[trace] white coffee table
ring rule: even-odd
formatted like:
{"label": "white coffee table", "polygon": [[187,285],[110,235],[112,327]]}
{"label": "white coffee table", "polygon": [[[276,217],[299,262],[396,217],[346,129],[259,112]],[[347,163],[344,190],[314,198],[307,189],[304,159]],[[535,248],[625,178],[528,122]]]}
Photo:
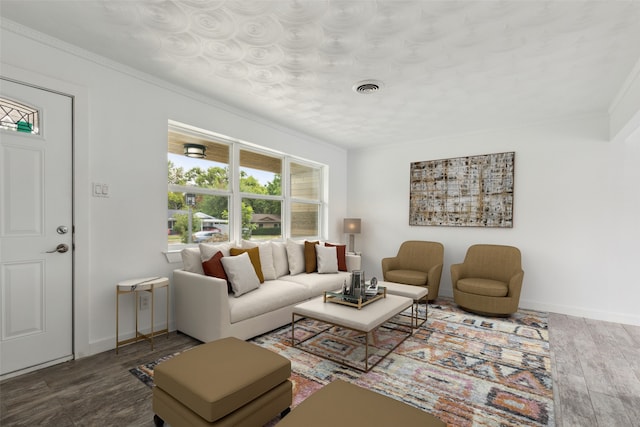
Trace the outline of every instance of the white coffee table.
{"label": "white coffee table", "polygon": [[332,359],[326,355],[319,354],[302,347],[303,350],[338,363],[344,363],[356,369],[367,372],[394,350],[409,336],[413,333],[413,328],[409,327],[406,336],[387,352],[373,365],[369,366],[369,343],[370,333],[396,315],[413,306],[413,299],[401,296],[387,294],[385,298],[380,299],[359,309],[339,304],[324,301],[324,297],[319,297],[294,306],[292,313],[292,346],[296,347],[295,334],[296,317],[304,317],[320,321],[327,324],[346,328],[365,334],[365,351],[364,370],[343,360]]}

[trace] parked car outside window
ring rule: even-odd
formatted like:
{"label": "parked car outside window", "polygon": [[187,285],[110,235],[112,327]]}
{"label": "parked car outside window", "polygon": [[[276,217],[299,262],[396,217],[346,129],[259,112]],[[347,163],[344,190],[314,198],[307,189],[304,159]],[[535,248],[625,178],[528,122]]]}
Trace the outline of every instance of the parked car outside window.
{"label": "parked car outside window", "polygon": [[200,231],[193,234],[193,238],[192,239],[194,243],[206,242],[212,240],[216,235],[220,234],[221,231],[218,229],[214,229],[212,230],[204,231]]}

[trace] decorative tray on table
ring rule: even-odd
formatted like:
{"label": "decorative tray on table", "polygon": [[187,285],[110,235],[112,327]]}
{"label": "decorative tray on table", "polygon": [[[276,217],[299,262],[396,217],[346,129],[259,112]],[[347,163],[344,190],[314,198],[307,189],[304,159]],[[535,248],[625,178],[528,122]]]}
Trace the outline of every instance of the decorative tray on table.
{"label": "decorative tray on table", "polygon": [[325,291],[324,296],[324,302],[330,302],[354,307],[359,309],[382,298],[386,298],[386,288],[382,286],[377,286],[375,290],[369,291],[368,288],[364,295],[357,296],[353,295],[345,294],[342,292],[335,292]]}

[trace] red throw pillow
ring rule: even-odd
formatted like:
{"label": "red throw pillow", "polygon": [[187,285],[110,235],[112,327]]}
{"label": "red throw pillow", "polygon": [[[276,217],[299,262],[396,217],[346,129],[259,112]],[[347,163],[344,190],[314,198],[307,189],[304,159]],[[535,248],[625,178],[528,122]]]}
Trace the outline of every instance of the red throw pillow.
{"label": "red throw pillow", "polygon": [[228,291],[231,292],[232,290],[225,271],[222,264],[221,260],[223,256],[222,252],[218,251],[217,253],[213,255],[210,259],[202,263],[202,265],[205,275],[214,277],[222,279],[226,281],[228,286]]}
{"label": "red throw pillow", "polygon": [[329,243],[325,243],[326,248],[327,247],[336,247],[337,258],[338,262],[338,270],[341,271],[348,271],[346,263],[346,245],[336,245]]}

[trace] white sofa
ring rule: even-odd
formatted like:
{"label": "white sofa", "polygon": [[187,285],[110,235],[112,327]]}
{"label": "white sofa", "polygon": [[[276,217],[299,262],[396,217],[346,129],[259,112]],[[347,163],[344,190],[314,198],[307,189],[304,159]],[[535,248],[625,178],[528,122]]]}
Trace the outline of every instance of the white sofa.
{"label": "white sofa", "polygon": [[[227,281],[188,270],[194,270],[198,268],[188,268],[184,250],[183,259],[186,268],[174,270],[173,277],[176,330],[204,342],[208,342],[225,337],[232,336],[242,339],[248,339],[275,329],[291,322],[292,309],[296,304],[321,295],[326,291],[341,289],[345,280],[350,280],[350,271],[360,270],[360,256],[346,254],[346,263],[348,272],[340,271],[335,273],[321,274],[317,272],[279,275],[274,279],[265,281],[256,289],[237,297],[227,290]],[[280,273],[285,272],[281,253],[279,259],[274,250],[274,263],[280,263]],[[195,256],[192,248],[191,256]]]}

